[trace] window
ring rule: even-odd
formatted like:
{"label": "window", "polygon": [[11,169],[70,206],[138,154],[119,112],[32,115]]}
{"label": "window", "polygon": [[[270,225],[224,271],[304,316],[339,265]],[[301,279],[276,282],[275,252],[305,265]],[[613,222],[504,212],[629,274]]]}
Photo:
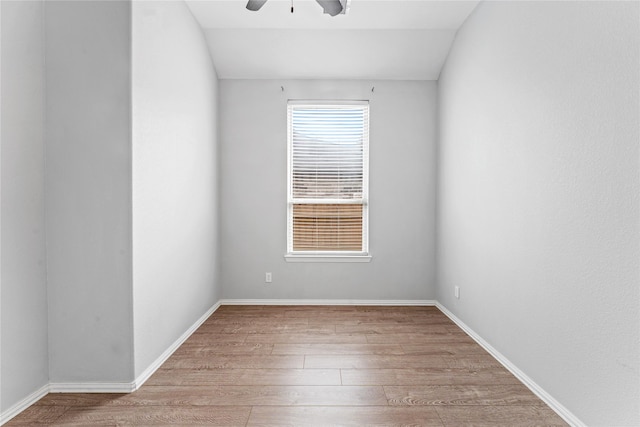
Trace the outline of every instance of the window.
{"label": "window", "polygon": [[330,103],[290,102],[288,106],[288,237],[287,259],[339,260],[368,261],[368,170],[369,106],[367,102]]}

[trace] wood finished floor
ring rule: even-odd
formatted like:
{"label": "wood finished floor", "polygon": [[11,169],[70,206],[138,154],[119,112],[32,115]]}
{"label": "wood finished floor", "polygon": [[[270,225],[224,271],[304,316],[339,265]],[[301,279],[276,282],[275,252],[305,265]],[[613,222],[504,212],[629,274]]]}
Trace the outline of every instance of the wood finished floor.
{"label": "wood finished floor", "polygon": [[93,426],[134,425],[282,426],[335,425],[508,426],[563,426],[567,424],[435,307],[276,306],[221,306],[138,391],[130,394],[49,394],[5,425]]}

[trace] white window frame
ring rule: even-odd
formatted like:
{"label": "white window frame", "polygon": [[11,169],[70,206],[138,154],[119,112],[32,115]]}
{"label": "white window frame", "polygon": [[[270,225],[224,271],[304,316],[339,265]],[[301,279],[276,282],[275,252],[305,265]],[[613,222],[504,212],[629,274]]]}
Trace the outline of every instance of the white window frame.
{"label": "white window frame", "polygon": [[[369,121],[370,113],[368,101],[341,101],[289,100],[287,104],[287,250],[285,256],[286,261],[291,262],[370,262],[371,258],[369,250],[369,131]],[[292,107],[327,107],[346,108],[354,106],[364,107],[366,112],[364,128],[365,136],[363,143],[363,160],[362,205],[362,251],[293,251],[293,207],[295,203],[304,203],[310,200],[294,199],[292,182],[293,164]],[[336,204],[347,203],[353,204],[353,200],[329,199],[314,199],[313,201],[321,200],[325,203]]]}

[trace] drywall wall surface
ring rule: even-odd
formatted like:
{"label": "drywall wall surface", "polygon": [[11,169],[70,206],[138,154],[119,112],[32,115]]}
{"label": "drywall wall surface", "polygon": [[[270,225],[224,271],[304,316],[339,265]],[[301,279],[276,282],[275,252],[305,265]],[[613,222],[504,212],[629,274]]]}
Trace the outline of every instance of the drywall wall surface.
{"label": "drywall wall surface", "polygon": [[[640,347],[639,150],[639,2],[481,2],[459,32],[439,81],[438,300],[506,357],[583,423],[594,426],[640,425]],[[460,299],[454,298],[454,286],[460,286]]]}
{"label": "drywall wall surface", "polygon": [[[338,299],[361,300],[420,300],[434,298],[435,133],[436,83],[410,81],[220,80],[221,136],[221,269],[224,299]],[[371,263],[287,263],[284,258],[286,250],[287,166],[287,99],[326,100],[370,100],[370,204],[369,223]],[[272,272],[273,282],[265,285],[265,272]]]}
{"label": "drywall wall surface", "polygon": [[46,193],[50,352],[50,378],[52,383],[111,383],[130,382],[133,378],[133,363],[131,257],[131,107],[130,86],[131,4],[127,1],[52,1],[45,3],[46,75]]}
{"label": "drywall wall surface", "polygon": [[138,377],[191,326],[221,298],[217,277],[218,238],[217,225],[218,210],[217,153],[217,79],[203,33],[183,1],[136,2],[132,6],[133,50],[132,100],[133,104],[133,275],[135,354],[135,372]]}
{"label": "drywall wall surface", "polygon": [[42,37],[43,4],[39,1],[3,1],[1,5],[1,88],[2,92],[1,167],[1,278],[2,286],[0,347],[1,351],[0,412],[4,412],[23,399],[48,383],[47,293],[46,288],[44,195],[43,89],[43,65],[44,55]]}

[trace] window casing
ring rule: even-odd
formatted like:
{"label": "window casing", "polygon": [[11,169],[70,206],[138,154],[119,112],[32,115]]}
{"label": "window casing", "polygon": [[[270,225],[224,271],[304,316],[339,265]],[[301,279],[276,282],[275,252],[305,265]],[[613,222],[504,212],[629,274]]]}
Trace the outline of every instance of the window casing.
{"label": "window casing", "polygon": [[365,101],[333,102],[288,101],[288,143],[287,260],[295,258],[310,259],[354,260],[369,258],[368,235],[368,160],[369,138],[369,104]]}

